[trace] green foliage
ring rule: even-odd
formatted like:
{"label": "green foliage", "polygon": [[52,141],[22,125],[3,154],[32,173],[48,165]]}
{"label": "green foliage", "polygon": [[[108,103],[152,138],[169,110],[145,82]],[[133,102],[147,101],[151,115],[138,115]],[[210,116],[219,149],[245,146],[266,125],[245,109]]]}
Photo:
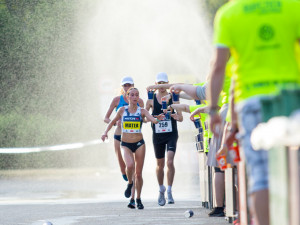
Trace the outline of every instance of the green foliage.
{"label": "green foliage", "polygon": [[[28,0],[24,1],[14,0],[0,0],[0,86],[0,129],[1,133],[0,140],[0,147],[31,146],[58,143],[63,143],[75,140],[83,131],[76,132],[76,129],[80,130],[80,124],[74,122],[79,115],[74,115],[73,105],[80,107],[80,104],[74,104],[75,100],[80,102],[81,95],[76,91],[82,82],[80,77],[76,77],[67,69],[66,65],[76,71],[76,62],[72,58],[74,42],[74,36],[78,23],[77,13],[82,5],[78,1],[72,2],[65,0]],[[75,131],[70,134],[69,130]]]}
{"label": "green foliage", "polygon": [[0,115],[0,132],[2,137],[0,145],[7,147],[21,147],[26,146],[30,147],[30,145],[35,146],[43,145],[47,145],[52,144],[54,139],[59,143],[63,142],[62,137],[58,132],[62,131],[64,127],[68,126],[67,121],[59,121],[55,119],[48,118],[43,115],[39,114],[33,114],[25,116],[15,113],[11,113],[9,114]]}

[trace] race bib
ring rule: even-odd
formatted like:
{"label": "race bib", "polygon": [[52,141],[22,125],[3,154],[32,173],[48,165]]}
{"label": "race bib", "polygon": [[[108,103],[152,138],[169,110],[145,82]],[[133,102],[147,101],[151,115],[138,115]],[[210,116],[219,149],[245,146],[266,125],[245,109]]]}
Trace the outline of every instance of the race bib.
{"label": "race bib", "polygon": [[155,124],[155,133],[163,133],[172,132],[172,127],[171,120],[164,120],[162,121],[158,122],[160,123]]}
{"label": "race bib", "polygon": [[141,127],[141,122],[139,117],[131,116],[127,116],[123,118],[123,125],[122,123],[123,132],[128,133],[140,133]]}

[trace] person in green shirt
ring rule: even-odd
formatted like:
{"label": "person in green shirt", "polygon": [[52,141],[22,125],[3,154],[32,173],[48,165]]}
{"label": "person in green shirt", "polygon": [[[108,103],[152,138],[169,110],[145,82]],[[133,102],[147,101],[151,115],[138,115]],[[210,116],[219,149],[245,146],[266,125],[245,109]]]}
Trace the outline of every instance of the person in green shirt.
{"label": "person in green shirt", "polygon": [[268,173],[268,152],[262,150],[254,151],[250,141],[250,137],[253,130],[262,120],[260,101],[261,97],[279,95],[282,88],[299,88],[300,78],[300,73],[295,52],[295,43],[300,40],[300,1],[273,0],[235,0],[227,3],[220,8],[217,12],[214,23],[214,40],[215,50],[210,75],[211,78],[208,86],[208,90],[210,109],[210,124],[212,132],[216,133],[216,129],[219,125],[221,120],[218,111],[218,96],[221,91],[224,79],[224,70],[230,53],[234,59],[235,66],[233,73],[233,78],[235,82],[234,96],[236,103],[236,109],[238,116],[239,126],[241,137],[240,143],[244,154],[248,171],[250,200],[251,201],[250,210],[253,214],[256,225],[269,225]]}

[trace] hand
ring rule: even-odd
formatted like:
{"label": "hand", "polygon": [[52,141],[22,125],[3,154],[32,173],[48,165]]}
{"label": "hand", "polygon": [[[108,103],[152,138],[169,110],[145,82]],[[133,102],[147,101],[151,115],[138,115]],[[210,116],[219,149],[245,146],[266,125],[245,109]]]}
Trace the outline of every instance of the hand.
{"label": "hand", "polygon": [[173,93],[171,92],[180,93],[182,90],[181,85],[180,84],[176,84],[170,87],[170,92]]}
{"label": "hand", "polygon": [[163,120],[165,117],[164,113],[160,113],[162,114],[159,114],[156,118],[159,120]]}
{"label": "hand", "polygon": [[228,148],[226,144],[223,144],[219,150],[218,150],[216,154],[216,158],[220,157],[221,156],[227,156],[228,150]]}
{"label": "hand", "polygon": [[225,139],[225,142],[227,146],[232,146],[233,142],[236,141],[236,136],[235,138],[236,132],[230,132],[229,130],[228,134]]}
{"label": "hand", "polygon": [[176,112],[175,114],[171,114],[171,116],[174,120],[178,121],[179,120],[179,116]]}
{"label": "hand", "polygon": [[219,133],[223,131],[220,130],[221,124],[221,118],[219,114],[217,113],[215,114],[210,116],[210,122],[209,124],[211,132],[213,132],[213,134],[217,137],[221,134]]}
{"label": "hand", "polygon": [[104,143],[105,139],[107,139],[108,138],[107,133],[104,133],[101,137],[101,139]]}
{"label": "hand", "polygon": [[195,116],[198,115],[201,120],[201,116],[200,113],[196,113],[196,112],[195,110],[192,114],[191,112],[190,119],[193,123],[195,119]]}

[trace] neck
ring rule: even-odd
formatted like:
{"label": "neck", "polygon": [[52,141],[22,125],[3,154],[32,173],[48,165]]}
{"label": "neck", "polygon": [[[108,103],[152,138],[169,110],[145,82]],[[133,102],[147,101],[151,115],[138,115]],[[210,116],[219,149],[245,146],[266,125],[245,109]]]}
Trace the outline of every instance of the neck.
{"label": "neck", "polygon": [[130,102],[129,107],[129,108],[134,110],[137,109],[137,105],[135,104],[131,104]]}

